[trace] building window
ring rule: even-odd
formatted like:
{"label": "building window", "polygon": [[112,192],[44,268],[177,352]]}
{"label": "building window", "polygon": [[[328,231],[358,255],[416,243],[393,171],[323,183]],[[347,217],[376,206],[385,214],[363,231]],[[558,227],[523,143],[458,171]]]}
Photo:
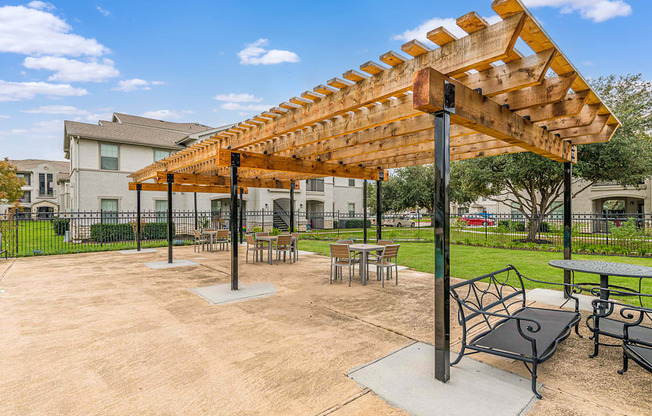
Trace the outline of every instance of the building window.
{"label": "building window", "polygon": [[323,177],[318,179],[310,179],[306,181],[307,189],[307,191],[311,191],[324,192],[324,181]]}
{"label": "building window", "polygon": [[155,200],[155,209],[157,220],[157,221],[161,222],[166,221],[167,215],[167,211],[168,207],[167,204],[167,200]]}
{"label": "building window", "polygon": [[118,199],[101,199],[100,208],[101,206],[101,216],[102,222],[113,223],[117,223],[118,215]]}
{"label": "building window", "polygon": [[348,209],[349,217],[351,218],[355,216],[355,204],[353,203],[349,203],[348,205]]}
{"label": "building window", "polygon": [[53,196],[53,174],[39,173],[39,197],[49,197]]}
{"label": "building window", "polygon": [[106,170],[118,170],[118,161],[119,149],[118,145],[106,144],[100,144],[101,169]]}
{"label": "building window", "polygon": [[170,156],[171,152],[167,150],[156,150],[155,148],[154,153],[154,162],[157,162],[169,156]]}
{"label": "building window", "polygon": [[355,185],[355,179],[349,179],[349,185],[350,187],[354,187]]}
{"label": "building window", "polygon": [[24,203],[31,203],[31,191],[23,191],[23,193],[20,199],[19,198],[19,202]]}
{"label": "building window", "polygon": [[20,179],[23,179],[25,183],[25,186],[30,186],[31,184],[31,175],[28,173],[17,173],[17,177]]}

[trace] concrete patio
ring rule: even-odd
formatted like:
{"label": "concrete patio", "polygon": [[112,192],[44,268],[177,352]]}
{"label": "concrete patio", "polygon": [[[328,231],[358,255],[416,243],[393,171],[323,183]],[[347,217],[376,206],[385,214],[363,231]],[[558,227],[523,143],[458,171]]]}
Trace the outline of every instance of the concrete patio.
{"label": "concrete patio", "polygon": [[[27,258],[0,262],[0,346],[3,356],[0,377],[0,415],[85,414],[354,415],[406,415],[346,375],[352,370],[417,342],[433,342],[433,276],[408,270],[401,271],[400,285],[389,284],[383,290],[374,278],[364,288],[358,281],[328,284],[329,258],[305,254],[293,265],[245,264],[241,248],[240,283],[273,283],[277,293],[262,298],[214,306],[188,289],[229,283],[230,258],[228,252],[194,253],[191,247],[175,248],[175,258],[198,262],[196,266],[153,270],[143,264],[165,260],[165,250],[128,257],[116,252]],[[583,340],[571,335],[560,347],[555,356],[539,368],[542,399],[533,403],[527,415],[620,415],[649,414],[652,407],[652,375],[633,364],[623,377],[615,373],[621,364],[620,348],[603,348],[596,360],[587,358],[593,346],[583,323]],[[522,363],[480,354],[462,360],[475,359],[528,379],[529,375]],[[457,349],[460,330],[456,324],[452,329],[453,349]]]}

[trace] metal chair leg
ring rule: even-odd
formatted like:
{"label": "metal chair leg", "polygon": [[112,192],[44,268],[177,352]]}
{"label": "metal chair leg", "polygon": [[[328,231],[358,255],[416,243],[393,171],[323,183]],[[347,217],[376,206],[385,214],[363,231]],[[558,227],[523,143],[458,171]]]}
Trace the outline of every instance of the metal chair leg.
{"label": "metal chair leg", "polygon": [[623,375],[628,369],[628,357],[623,348],[623,367],[621,370],[617,370],[617,373],[621,375]]}

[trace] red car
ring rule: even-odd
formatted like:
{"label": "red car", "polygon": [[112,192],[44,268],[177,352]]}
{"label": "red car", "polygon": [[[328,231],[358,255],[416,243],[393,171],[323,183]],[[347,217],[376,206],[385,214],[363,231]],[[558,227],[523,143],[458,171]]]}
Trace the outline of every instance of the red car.
{"label": "red car", "polygon": [[459,218],[458,221],[464,222],[469,226],[485,226],[483,225],[493,226],[495,221],[491,218],[489,218],[483,215],[471,214],[466,214]]}

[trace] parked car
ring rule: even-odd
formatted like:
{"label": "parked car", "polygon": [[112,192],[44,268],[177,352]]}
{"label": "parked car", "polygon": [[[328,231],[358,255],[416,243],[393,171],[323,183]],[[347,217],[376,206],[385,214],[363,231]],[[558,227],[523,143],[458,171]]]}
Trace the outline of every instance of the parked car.
{"label": "parked car", "polygon": [[[402,216],[389,217],[383,219],[383,226],[393,227],[391,226],[400,227],[416,227],[416,221],[410,218],[406,215],[400,215]],[[371,217],[371,225],[374,226],[376,225],[376,219]]]}
{"label": "parked car", "polygon": [[478,214],[465,214],[457,220],[460,222],[465,222],[469,226],[482,226],[486,225],[491,226],[495,225],[495,220],[488,216],[486,216],[482,213]]}

